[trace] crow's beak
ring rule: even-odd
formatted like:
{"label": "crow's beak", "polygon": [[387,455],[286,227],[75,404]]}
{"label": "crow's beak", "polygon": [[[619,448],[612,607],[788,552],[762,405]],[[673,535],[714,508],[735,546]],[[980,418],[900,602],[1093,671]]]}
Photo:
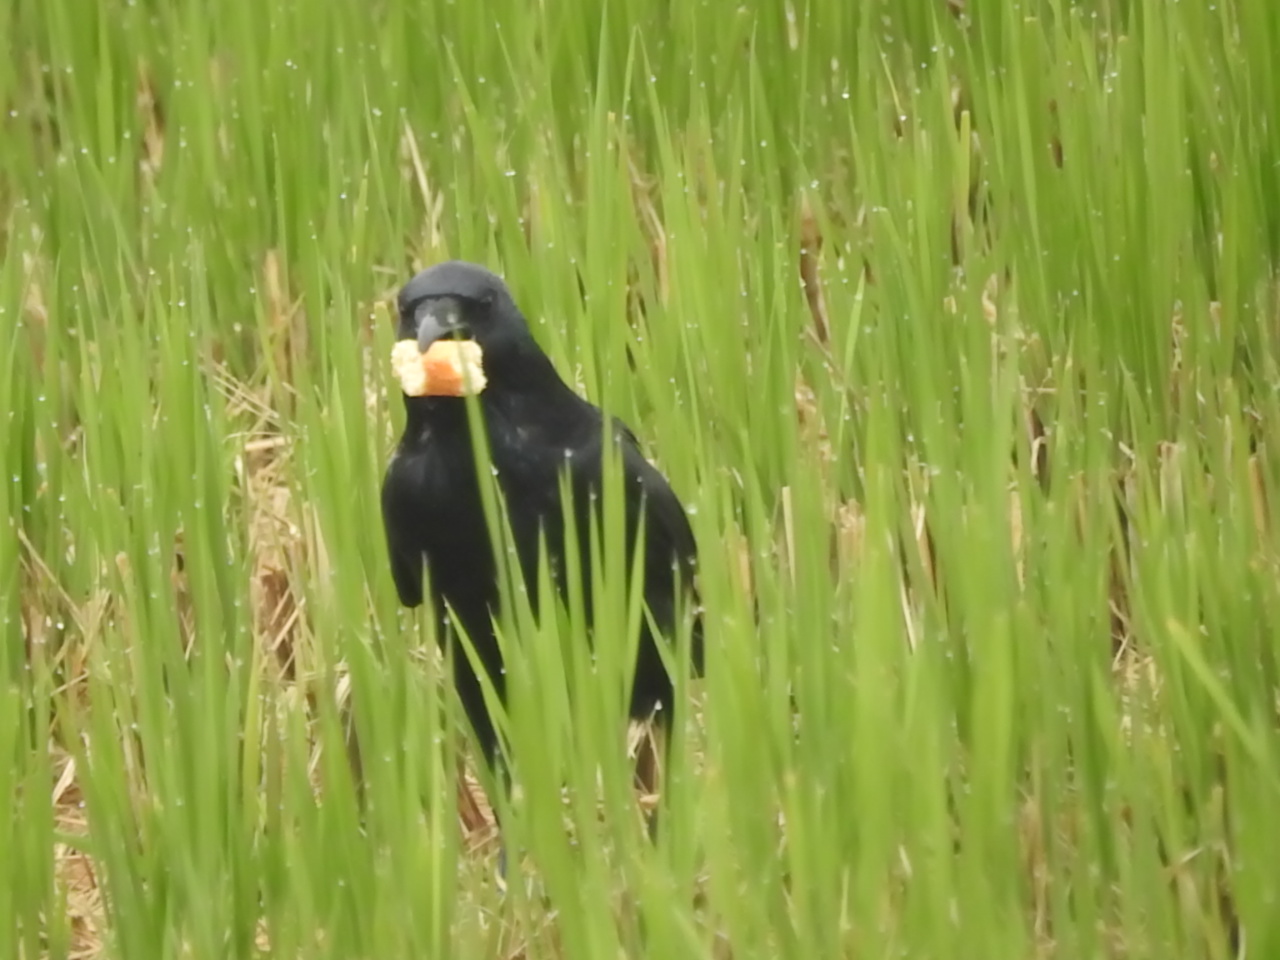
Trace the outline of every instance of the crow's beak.
{"label": "crow's beak", "polygon": [[462,310],[460,302],[452,297],[438,297],[424,302],[418,309],[415,316],[417,327],[417,341],[420,352],[425,353],[434,342],[456,333],[466,336],[466,330],[462,320]]}

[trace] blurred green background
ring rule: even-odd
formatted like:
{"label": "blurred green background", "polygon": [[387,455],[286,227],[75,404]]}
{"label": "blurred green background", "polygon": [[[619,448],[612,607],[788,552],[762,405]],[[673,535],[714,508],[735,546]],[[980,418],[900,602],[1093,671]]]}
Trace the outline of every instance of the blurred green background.
{"label": "blurred green background", "polygon": [[[1280,226],[1280,10],[1273,1],[787,0],[771,4],[584,0],[322,3],[317,0],[11,0],[0,5],[0,217],[0,622],[0,938],[5,956],[486,958],[1265,957],[1280,955],[1277,692],[1278,559],[1275,522]],[[688,506],[701,547],[709,661],[664,786],[662,842],[646,844],[625,752],[623,707],[583,666],[580,623],[523,624],[511,672],[522,695],[508,719],[522,791],[505,826],[513,857],[504,893],[494,876],[496,842],[425,616],[399,609],[387,569],[376,492],[404,413],[387,365],[395,290],[419,268],[456,255],[501,271],[556,366],[583,394],[629,421]],[[361,787],[347,759],[353,730],[360,737]]]}

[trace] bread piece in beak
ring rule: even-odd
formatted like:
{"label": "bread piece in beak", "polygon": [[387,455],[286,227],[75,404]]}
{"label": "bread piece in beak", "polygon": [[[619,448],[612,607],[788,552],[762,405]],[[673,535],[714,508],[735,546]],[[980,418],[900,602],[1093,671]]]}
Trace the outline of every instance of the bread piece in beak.
{"label": "bread piece in beak", "polygon": [[488,384],[483,369],[481,348],[475,341],[443,339],[433,342],[424,354],[415,340],[401,340],[394,345],[391,355],[391,363],[404,393],[411,397],[434,396],[462,397],[479,394]]}

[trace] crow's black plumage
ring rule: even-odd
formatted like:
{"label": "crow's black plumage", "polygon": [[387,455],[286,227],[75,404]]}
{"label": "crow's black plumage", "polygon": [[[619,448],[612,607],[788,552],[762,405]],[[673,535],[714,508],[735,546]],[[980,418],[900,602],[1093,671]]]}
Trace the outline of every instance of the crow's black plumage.
{"label": "crow's black plumage", "polygon": [[[587,571],[588,491],[598,488],[603,463],[604,413],[571,390],[536,342],[505,284],[488,269],[452,260],[426,269],[407,283],[399,293],[399,339],[415,339],[423,352],[437,339],[452,336],[474,339],[481,348],[487,385],[479,397],[493,465],[506,502],[513,538],[531,597],[536,595],[539,528],[543,529],[553,573],[563,591],[565,534],[560,487],[561,472],[568,469],[583,566]],[[499,577],[484,516],[464,398],[405,396],[407,424],[384,477],[382,506],[393,577],[402,603],[413,608],[424,600],[425,570],[445,638],[449,637],[445,600],[464,626],[500,695],[505,694],[505,680],[491,619],[499,601]],[[669,638],[675,629],[677,577],[692,605],[696,545],[686,513],[664,477],[644,458],[631,431],[615,418],[610,431],[619,447],[626,494],[628,558],[633,555],[634,538],[641,516],[645,525],[645,600],[659,629]],[[669,722],[675,711],[672,685],[646,623],[640,644],[630,707],[632,718],[644,719],[660,704],[659,718]],[[489,765],[495,762],[498,741],[478,680],[463,649],[453,651],[455,687]],[[695,672],[702,673],[701,619],[694,618],[691,658]]]}

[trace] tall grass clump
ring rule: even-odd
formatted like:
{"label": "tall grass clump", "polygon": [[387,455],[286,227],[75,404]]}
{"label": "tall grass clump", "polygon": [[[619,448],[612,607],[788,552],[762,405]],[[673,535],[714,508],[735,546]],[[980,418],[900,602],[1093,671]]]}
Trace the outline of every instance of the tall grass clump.
{"label": "tall grass clump", "polygon": [[[817,0],[763,4],[566,0],[554,3],[16,0],[0,17],[0,336],[0,935],[4,956],[39,957],[1267,957],[1280,954],[1277,687],[1280,283],[1280,21],[1270,0],[1167,4],[1150,0]],[[415,270],[453,256],[501,271],[555,365],[580,392],[630,424],[687,505],[700,546],[707,675],[680,683],[684,717],[657,798],[633,789],[643,731],[628,729],[623,692],[642,609],[608,496],[597,556],[577,560],[601,599],[591,632],[580,602],[530,604],[550,584],[511,584],[500,625],[512,698],[501,714],[516,788],[508,800],[474,763],[428,612],[399,608],[382,538],[377,489],[404,412],[388,365],[395,291]],[[650,844],[643,814],[657,804],[663,828]]]}

